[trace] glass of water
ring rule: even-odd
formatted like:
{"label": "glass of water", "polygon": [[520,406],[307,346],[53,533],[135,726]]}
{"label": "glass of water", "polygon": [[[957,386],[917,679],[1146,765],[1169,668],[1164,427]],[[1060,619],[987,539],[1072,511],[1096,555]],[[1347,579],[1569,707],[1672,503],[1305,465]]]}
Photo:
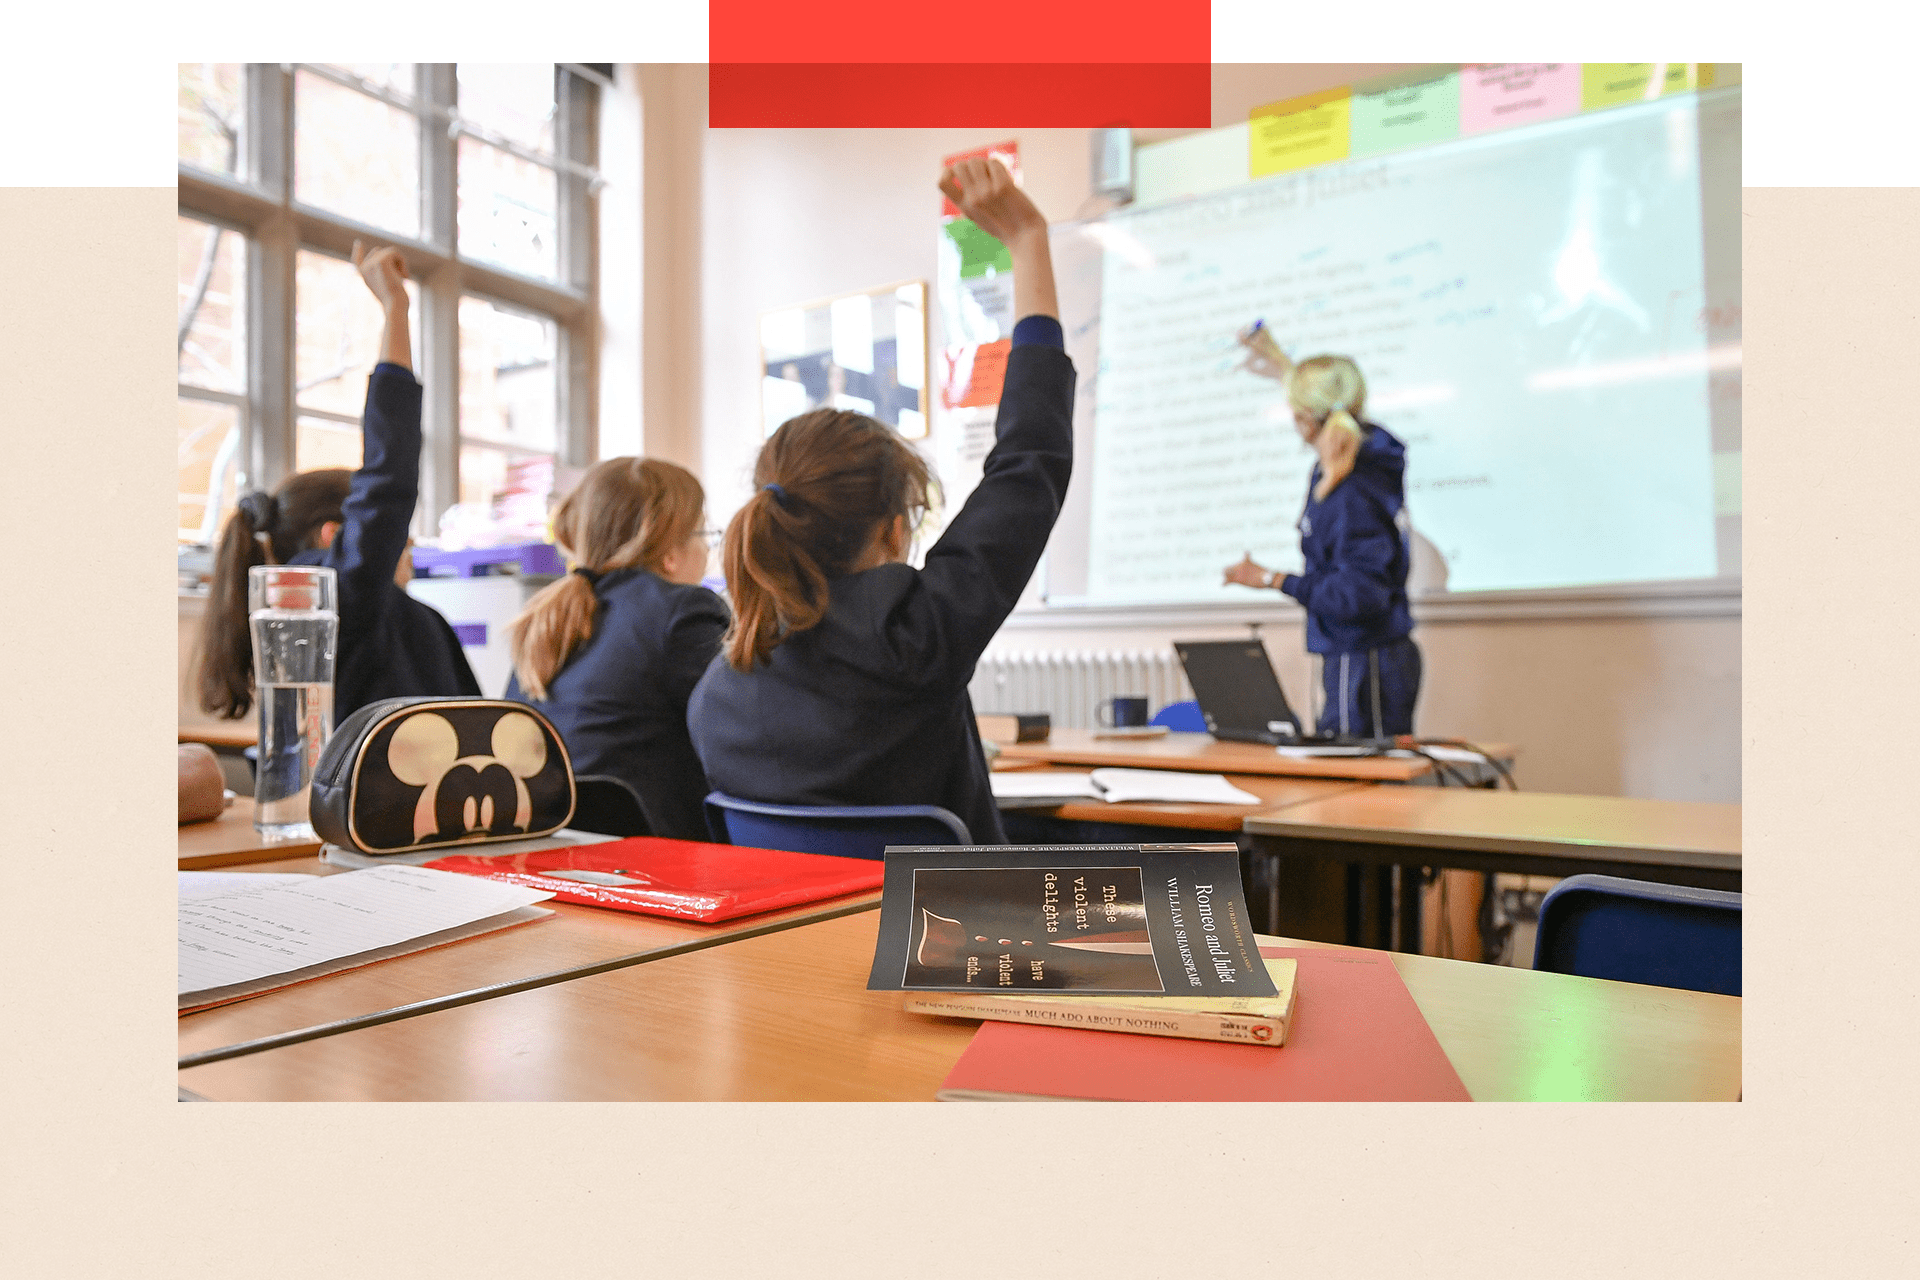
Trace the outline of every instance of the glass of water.
{"label": "glass of water", "polygon": [[309,566],[257,566],[249,571],[249,606],[259,724],[255,794],[255,830],[269,839],[313,838],[308,806],[313,769],[331,731],[335,654],[338,624],[335,570]]}

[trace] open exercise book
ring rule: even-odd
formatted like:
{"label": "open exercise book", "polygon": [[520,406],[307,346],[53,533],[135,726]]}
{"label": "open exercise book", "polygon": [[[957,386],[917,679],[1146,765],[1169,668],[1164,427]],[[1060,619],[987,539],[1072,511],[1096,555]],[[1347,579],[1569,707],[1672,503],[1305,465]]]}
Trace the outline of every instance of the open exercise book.
{"label": "open exercise book", "polygon": [[178,907],[179,1009],[182,1013],[235,1000],[316,977],[554,915],[531,904],[554,896],[549,892],[414,866],[394,866],[305,878],[306,883],[290,884],[277,877],[262,886],[238,886],[211,896],[183,896]]}
{"label": "open exercise book", "polygon": [[995,772],[990,775],[991,790],[997,801],[1056,803],[1073,799],[1092,799],[1115,803],[1132,802],[1207,803],[1235,805],[1259,805],[1262,798],[1233,785],[1224,775],[1168,770],[1103,768],[1085,772]]}

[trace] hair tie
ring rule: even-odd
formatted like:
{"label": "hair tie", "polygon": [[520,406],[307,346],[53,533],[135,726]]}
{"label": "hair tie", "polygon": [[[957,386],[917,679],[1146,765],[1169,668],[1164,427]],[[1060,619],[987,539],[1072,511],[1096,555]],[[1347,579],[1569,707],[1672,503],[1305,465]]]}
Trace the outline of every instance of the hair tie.
{"label": "hair tie", "polygon": [[775,499],[784,509],[787,505],[789,494],[779,483],[770,483],[763,486],[764,491],[772,493]]}
{"label": "hair tie", "polygon": [[1328,410],[1326,416],[1330,418],[1332,415],[1346,411],[1346,407],[1343,401],[1336,401]]}
{"label": "hair tie", "polygon": [[244,495],[236,504],[237,509],[244,513],[257,531],[267,531],[277,522],[277,501],[273,495],[263,490],[255,490]]}
{"label": "hair tie", "polygon": [[574,566],[571,571],[585,579],[591,587],[596,586],[602,575],[601,573],[582,566]]}

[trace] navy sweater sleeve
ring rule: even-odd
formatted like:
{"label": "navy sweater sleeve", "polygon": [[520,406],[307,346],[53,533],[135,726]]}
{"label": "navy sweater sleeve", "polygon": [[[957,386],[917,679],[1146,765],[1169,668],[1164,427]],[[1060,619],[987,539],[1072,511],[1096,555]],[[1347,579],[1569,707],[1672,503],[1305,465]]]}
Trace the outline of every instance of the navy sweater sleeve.
{"label": "navy sweater sleeve", "polygon": [[1013,609],[1037,565],[1061,508],[1071,472],[1074,366],[1060,345],[1059,323],[1050,317],[1027,317],[1016,326],[996,422],[996,443],[984,463],[981,481],[926,556],[916,592],[910,592],[890,626],[895,653],[916,663],[918,679],[931,683],[965,682],[982,652]]}
{"label": "navy sweater sleeve", "polygon": [[1318,617],[1344,623],[1360,623],[1383,618],[1392,610],[1394,585],[1390,570],[1400,550],[1398,530],[1390,521],[1384,522],[1367,509],[1369,500],[1357,485],[1344,484],[1333,490],[1314,513],[1316,535],[1326,538],[1329,549],[1326,569],[1283,578],[1280,589]]}
{"label": "navy sweater sleeve", "polygon": [[343,525],[332,544],[326,561],[338,574],[340,628],[343,633],[370,627],[405,548],[418,495],[421,442],[422,387],[410,371],[396,364],[378,363],[370,376],[363,420],[363,462],[353,477],[343,508]]}
{"label": "navy sweater sleeve", "polygon": [[709,590],[687,592],[685,600],[670,620],[662,645],[664,664],[660,679],[663,689],[683,714],[694,688],[720,651],[723,637],[731,622],[726,605]]}

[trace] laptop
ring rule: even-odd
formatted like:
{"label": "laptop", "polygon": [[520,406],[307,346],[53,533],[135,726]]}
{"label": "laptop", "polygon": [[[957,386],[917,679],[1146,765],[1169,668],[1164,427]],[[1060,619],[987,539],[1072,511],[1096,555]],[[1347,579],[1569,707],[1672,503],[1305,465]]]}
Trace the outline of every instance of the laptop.
{"label": "laptop", "polygon": [[1288,704],[1263,644],[1255,640],[1173,643],[1210,733],[1218,739],[1279,745],[1309,740],[1299,719]]}

